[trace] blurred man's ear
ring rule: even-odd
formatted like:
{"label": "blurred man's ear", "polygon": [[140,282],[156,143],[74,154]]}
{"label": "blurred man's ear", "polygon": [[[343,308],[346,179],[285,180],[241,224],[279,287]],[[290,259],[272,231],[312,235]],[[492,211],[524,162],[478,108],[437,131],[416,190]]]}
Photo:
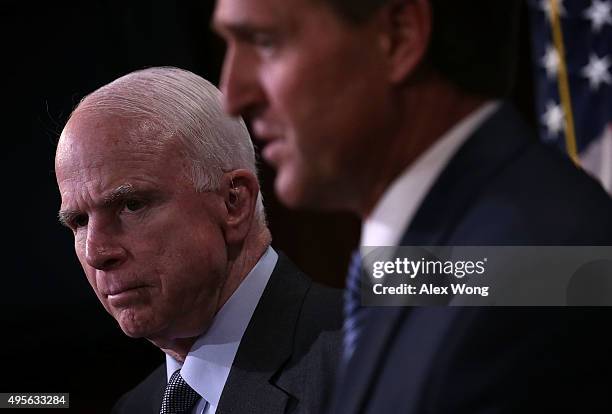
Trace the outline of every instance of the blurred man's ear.
{"label": "blurred man's ear", "polygon": [[220,191],[225,203],[227,214],[224,221],[225,231],[225,238],[228,243],[240,243],[245,239],[250,229],[255,214],[256,202],[259,192],[259,187],[257,179],[249,170],[239,169],[224,174],[221,184]]}
{"label": "blurred man's ear", "polygon": [[430,40],[432,25],[432,12],[429,0],[391,0],[379,10],[378,15],[381,25],[381,43],[388,65],[388,80],[393,83],[400,83],[406,80],[418,67],[425,57]]}

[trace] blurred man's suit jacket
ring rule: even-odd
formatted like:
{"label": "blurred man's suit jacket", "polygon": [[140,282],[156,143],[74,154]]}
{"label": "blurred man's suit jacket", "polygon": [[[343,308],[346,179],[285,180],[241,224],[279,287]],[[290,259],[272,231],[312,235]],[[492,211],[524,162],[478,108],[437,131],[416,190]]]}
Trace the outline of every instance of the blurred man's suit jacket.
{"label": "blurred man's suit jacket", "polygon": [[[481,308],[419,307],[387,308],[370,308],[365,331],[336,389],[332,411],[339,414],[370,413],[450,413],[455,414],[573,412],[612,412],[609,395],[612,384],[612,345],[610,341],[612,314],[607,309],[545,308]],[[612,240],[612,202],[602,188],[560,155],[542,145],[510,105],[504,104],[472,134],[447,165],[425,198],[402,238],[401,245],[610,245]]]}
{"label": "blurred man's suit jacket", "polygon": [[[295,267],[286,256],[279,252],[278,261],[242,339],[215,414],[244,413],[280,414],[285,413],[318,413],[322,411],[333,385],[340,352],[342,315],[341,292],[315,284]],[[167,382],[166,365],[162,364],[146,379],[122,397],[113,410],[116,414],[158,414]]]}

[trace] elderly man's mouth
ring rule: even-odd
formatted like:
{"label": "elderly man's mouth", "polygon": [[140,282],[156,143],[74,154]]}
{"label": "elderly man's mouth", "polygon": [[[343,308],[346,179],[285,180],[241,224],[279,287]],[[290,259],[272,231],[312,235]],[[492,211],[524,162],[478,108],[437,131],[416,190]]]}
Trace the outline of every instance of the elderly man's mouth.
{"label": "elderly man's mouth", "polygon": [[120,307],[128,305],[135,302],[142,298],[142,294],[144,289],[147,287],[143,285],[119,290],[112,294],[107,294],[108,303],[114,307]]}

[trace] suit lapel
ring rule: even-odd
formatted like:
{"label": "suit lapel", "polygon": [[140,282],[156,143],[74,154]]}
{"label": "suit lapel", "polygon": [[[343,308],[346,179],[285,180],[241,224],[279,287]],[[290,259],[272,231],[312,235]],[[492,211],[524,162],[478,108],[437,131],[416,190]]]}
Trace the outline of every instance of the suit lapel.
{"label": "suit lapel", "polygon": [[[526,149],[530,135],[513,109],[504,103],[500,109],[481,125],[458,151],[443,171],[419,208],[400,244],[406,246],[427,246],[444,245],[450,242],[461,245],[461,240],[450,240],[452,232],[471,204],[477,199],[479,190]],[[411,307],[380,307],[371,309],[365,332],[347,368],[348,375],[343,375],[337,393],[333,412],[345,414],[362,412],[380,372],[386,353],[403,320],[409,316]]]}
{"label": "suit lapel", "polygon": [[284,413],[292,395],[282,388],[282,376],[279,372],[285,363],[291,356],[294,348],[292,332],[299,316],[303,299],[312,282],[300,275],[283,253],[279,253],[279,259],[242,339],[222,394],[217,413],[222,414],[254,412],[264,412],[272,414]]}
{"label": "suit lapel", "polygon": [[405,308],[387,307],[372,308],[369,313],[365,331],[366,335],[361,338],[353,356],[350,360],[346,369],[343,373],[337,386],[336,396],[332,410],[333,414],[355,413],[359,412],[377,375],[378,365],[384,351],[391,340],[396,327],[405,316]]}
{"label": "suit lapel", "polygon": [[150,396],[149,394],[145,400],[149,402],[149,407],[147,412],[154,414],[159,414],[160,408],[162,404],[163,396],[166,388],[167,382],[166,364],[164,363],[161,367],[156,370],[155,375],[155,380],[157,383],[159,385],[152,388]]}

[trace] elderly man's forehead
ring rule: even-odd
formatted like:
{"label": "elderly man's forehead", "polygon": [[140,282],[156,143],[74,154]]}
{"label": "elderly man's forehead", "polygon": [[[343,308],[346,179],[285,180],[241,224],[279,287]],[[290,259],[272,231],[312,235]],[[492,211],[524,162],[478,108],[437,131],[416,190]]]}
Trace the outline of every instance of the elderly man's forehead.
{"label": "elderly man's forehead", "polygon": [[166,142],[172,134],[165,131],[161,123],[149,117],[135,116],[122,112],[77,110],[72,116],[66,125],[60,137],[60,142],[67,140],[77,143],[91,140],[99,142],[103,141],[107,144],[130,143],[151,145],[155,146]]}
{"label": "elderly man's forehead", "polygon": [[120,116],[113,114],[103,114],[88,112],[75,112],[62,132],[58,143],[55,162],[56,168],[68,163],[72,164],[89,163],[100,157],[105,157],[109,150],[120,151],[126,153],[132,152],[157,157],[166,151],[170,142],[160,125],[148,119]]}

